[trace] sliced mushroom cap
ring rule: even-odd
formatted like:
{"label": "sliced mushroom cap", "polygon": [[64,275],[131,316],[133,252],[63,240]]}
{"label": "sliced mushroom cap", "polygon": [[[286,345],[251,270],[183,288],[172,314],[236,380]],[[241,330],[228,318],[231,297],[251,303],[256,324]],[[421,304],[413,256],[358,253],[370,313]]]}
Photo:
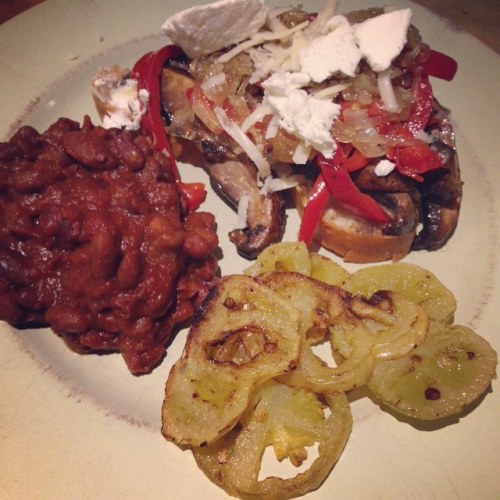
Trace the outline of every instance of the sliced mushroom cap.
{"label": "sliced mushroom cap", "polygon": [[284,232],[286,216],[284,199],[280,193],[261,194],[257,182],[257,172],[254,166],[240,161],[228,160],[224,162],[207,165],[206,170],[210,177],[214,190],[231,205],[236,208],[243,196],[248,196],[248,208],[246,216],[246,226],[240,229],[236,229],[230,232],[229,238],[236,246],[239,253],[246,258],[254,258],[266,247],[281,240]]}
{"label": "sliced mushroom cap", "polygon": [[446,201],[434,202],[431,200],[425,200],[423,207],[424,213],[423,212],[424,224],[423,229],[417,234],[412,247],[415,251],[423,249],[430,250],[437,250],[445,244],[453,234],[457,226],[461,201],[461,197],[457,197]]}
{"label": "sliced mushroom cap", "polygon": [[408,193],[385,193],[376,197],[379,202],[388,208],[392,215],[392,220],[381,228],[384,235],[398,236],[414,232],[417,226],[419,219],[419,213],[414,198]]}
{"label": "sliced mushroom cap", "polygon": [[375,172],[375,168],[380,159],[378,157],[376,160],[371,162],[365,167],[354,174],[353,178],[358,188],[364,191],[397,192],[408,192],[416,189],[416,181],[399,173],[398,171],[394,170],[387,175],[377,175]]}
{"label": "sliced mushroom cap", "polygon": [[429,147],[437,153],[443,161],[443,165],[440,169],[427,173],[426,180],[422,185],[420,190],[424,198],[430,198],[446,200],[457,198],[462,196],[462,187],[463,183],[461,179],[458,159],[455,149],[440,141],[435,141]]}
{"label": "sliced mushroom cap", "polygon": [[458,222],[462,197],[462,183],[458,158],[455,148],[455,136],[448,111],[435,100],[434,105],[434,124],[428,130],[436,140],[429,146],[440,155],[444,162],[443,168],[429,173],[421,189],[422,199],[422,218],[423,228],[417,235],[412,247],[415,250],[437,250],[443,247],[454,233]]}

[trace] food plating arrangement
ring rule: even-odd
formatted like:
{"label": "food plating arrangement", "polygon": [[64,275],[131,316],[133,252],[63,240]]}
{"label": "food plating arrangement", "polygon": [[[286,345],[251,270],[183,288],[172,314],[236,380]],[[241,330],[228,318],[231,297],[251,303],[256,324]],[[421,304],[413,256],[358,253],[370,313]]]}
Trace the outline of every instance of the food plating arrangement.
{"label": "food plating arrangement", "polygon": [[[133,61],[118,61],[98,67],[88,82],[89,111],[80,120],[62,116],[42,130],[23,122],[0,146],[0,319],[21,339],[29,330],[60,337],[70,350],[83,355],[120,354],[127,372],[120,380],[152,377],[170,361],[157,418],[165,448],[190,455],[203,474],[229,496],[246,499],[286,499],[325,491],[358,426],[352,407],[362,399],[406,424],[417,426],[459,419],[488,399],[496,375],[497,353],[490,343],[495,332],[482,336],[471,325],[455,320],[461,304],[440,274],[410,260],[416,255],[446,252],[460,226],[470,178],[457,145],[453,111],[432,85],[453,86],[460,69],[454,57],[428,45],[413,21],[411,7],[373,7],[345,12],[332,0],[310,13],[305,5],[274,7],[261,0],[221,0],[181,10],[160,24],[164,43]],[[267,450],[288,469],[280,476],[264,463]],[[223,201],[223,211],[212,212],[206,202],[212,191]],[[237,271],[223,272],[230,247],[239,261]],[[177,360],[170,352],[174,342],[182,342]],[[221,221],[233,221],[230,231],[221,231]],[[197,170],[207,182],[191,179]],[[100,122],[89,117],[94,106]],[[298,220],[295,235],[289,225]]]}

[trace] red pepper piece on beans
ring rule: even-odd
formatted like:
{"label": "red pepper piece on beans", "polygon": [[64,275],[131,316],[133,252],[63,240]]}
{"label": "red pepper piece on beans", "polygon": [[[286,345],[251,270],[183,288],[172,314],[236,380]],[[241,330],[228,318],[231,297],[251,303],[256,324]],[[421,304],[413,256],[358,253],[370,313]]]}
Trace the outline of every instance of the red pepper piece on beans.
{"label": "red pepper piece on beans", "polygon": [[149,101],[147,111],[142,117],[141,124],[146,133],[152,137],[155,148],[166,155],[169,160],[172,174],[177,184],[188,211],[196,210],[206,198],[205,186],[201,183],[182,183],[180,176],[168,139],[161,114],[160,76],[164,63],[170,59],[182,55],[182,51],[178,46],[168,45],[158,50],[147,53],[138,60],[132,70],[132,77],[138,80],[138,88],[149,92]]}

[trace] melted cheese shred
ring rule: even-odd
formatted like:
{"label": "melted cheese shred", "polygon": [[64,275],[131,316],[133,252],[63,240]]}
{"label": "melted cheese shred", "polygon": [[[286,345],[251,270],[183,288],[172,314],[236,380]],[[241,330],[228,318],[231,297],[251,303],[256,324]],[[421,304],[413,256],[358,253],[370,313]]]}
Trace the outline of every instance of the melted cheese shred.
{"label": "melted cheese shred", "polygon": [[238,54],[255,46],[263,44],[265,42],[279,40],[287,37],[306,28],[310,23],[309,21],[305,21],[288,30],[275,33],[269,31],[259,32],[247,40],[237,45],[229,51],[223,54],[218,58],[218,62],[225,63],[229,61]]}
{"label": "melted cheese shred", "polygon": [[264,157],[257,147],[241,129],[240,127],[229,118],[224,110],[220,107],[215,107],[214,111],[220,124],[223,129],[230,137],[236,141],[256,166],[259,173],[259,177],[263,179],[270,175],[271,171],[270,164]]}
{"label": "melted cheese shred", "polygon": [[273,111],[270,105],[265,103],[262,103],[257,106],[246,118],[241,125],[241,130],[246,133],[251,127],[257,123],[261,122],[266,116],[273,114]]}
{"label": "melted cheese shred", "polygon": [[377,74],[377,83],[380,95],[386,111],[391,112],[397,112],[399,107],[392,83],[391,78],[391,68],[389,68]]}

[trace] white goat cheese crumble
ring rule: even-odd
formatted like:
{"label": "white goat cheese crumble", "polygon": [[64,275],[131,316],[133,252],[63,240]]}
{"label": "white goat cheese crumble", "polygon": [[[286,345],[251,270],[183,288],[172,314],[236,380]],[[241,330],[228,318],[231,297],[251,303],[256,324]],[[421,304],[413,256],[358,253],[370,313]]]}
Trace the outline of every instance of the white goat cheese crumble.
{"label": "white goat cheese crumble", "polygon": [[407,40],[407,33],[410,23],[412,14],[411,9],[407,8],[389,12],[370,18],[363,22],[354,26],[354,34],[356,42],[363,56],[368,62],[374,71],[379,72],[386,70],[390,65],[394,58],[398,56],[403,48]]}
{"label": "white goat cheese crumble", "polygon": [[207,55],[251,37],[260,30],[266,21],[268,9],[263,0],[220,0],[209,4],[192,7],[184,10],[166,20],[162,26],[162,32],[174,43],[180,46],[187,55],[192,58]]}
{"label": "white goat cheese crumble", "polygon": [[347,76],[354,77],[361,57],[361,53],[355,42],[353,29],[345,17],[339,15],[333,17],[327,25],[334,29],[325,35],[314,38],[309,44],[300,51],[299,55],[299,59],[301,70],[309,75],[313,81],[319,83],[339,72]]}
{"label": "white goat cheese crumble", "polygon": [[392,161],[385,159],[381,159],[374,169],[374,172],[377,176],[382,177],[386,176],[392,172],[395,168],[396,167],[395,163],[391,162]]}
{"label": "white goat cheese crumble", "polygon": [[304,141],[305,146],[311,146],[328,158],[333,157],[336,144],[331,133],[331,129],[334,119],[340,114],[340,106],[333,102],[316,98],[305,91],[302,87],[310,82],[309,75],[302,73],[277,72],[262,83],[262,87],[265,89],[264,100],[269,103],[271,107],[280,118],[280,126],[289,133]]}
{"label": "white goat cheese crumble", "polygon": [[134,79],[124,79],[114,86],[112,81],[102,79],[93,81],[96,87],[103,86],[107,86],[108,96],[107,100],[106,113],[102,119],[103,128],[123,128],[129,130],[139,130],[141,119],[147,110],[149,99],[149,94],[145,89],[138,90],[138,82]]}

